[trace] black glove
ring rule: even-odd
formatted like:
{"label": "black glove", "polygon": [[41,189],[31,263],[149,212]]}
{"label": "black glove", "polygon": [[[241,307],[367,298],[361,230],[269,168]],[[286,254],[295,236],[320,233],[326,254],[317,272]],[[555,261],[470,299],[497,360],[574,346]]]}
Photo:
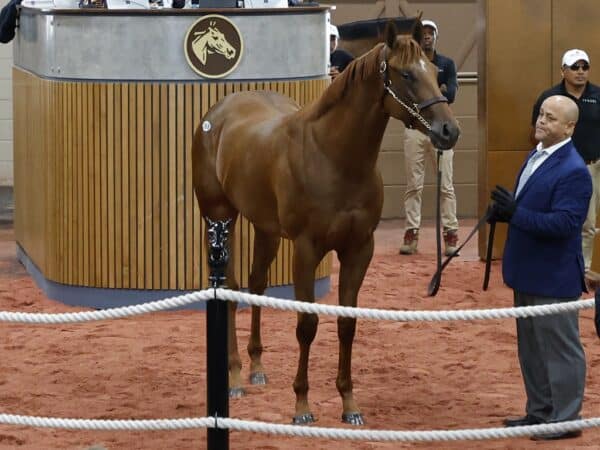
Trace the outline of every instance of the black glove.
{"label": "black glove", "polygon": [[491,193],[491,197],[495,203],[493,207],[496,211],[500,219],[496,221],[503,222],[509,222],[511,219],[516,209],[516,202],[512,193],[503,187],[498,185],[497,185],[495,190]]}
{"label": "black glove", "polygon": [[488,206],[488,210],[487,213],[488,217],[486,221],[488,224],[497,223],[507,223],[511,220],[510,219],[501,214],[501,213],[497,208],[496,204],[494,202]]}
{"label": "black glove", "polygon": [[595,298],[595,311],[594,320],[596,332],[599,338],[600,336],[600,300],[597,295]]}
{"label": "black glove", "polygon": [[489,224],[495,223],[499,221],[499,217],[497,212],[495,208],[495,204],[493,203],[488,206],[486,213],[487,218],[486,221]]}

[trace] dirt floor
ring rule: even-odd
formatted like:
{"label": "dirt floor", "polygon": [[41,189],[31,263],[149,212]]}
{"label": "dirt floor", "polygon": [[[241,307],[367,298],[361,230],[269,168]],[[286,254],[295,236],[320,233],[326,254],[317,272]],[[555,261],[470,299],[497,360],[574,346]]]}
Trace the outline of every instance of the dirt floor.
{"label": "dirt floor", "polygon": [[[0,412],[25,415],[98,419],[184,418],[205,416],[205,325],[203,312],[178,311],[158,313],[121,320],[58,326],[1,324]],[[362,320],[358,324],[353,360],[354,392],[368,424],[362,429],[419,430],[498,427],[504,417],[523,413],[525,399],[516,354],[514,320],[400,323]],[[447,268],[438,297],[428,298],[425,291],[435,265],[433,231],[431,226],[423,230],[419,254],[405,257],[397,254],[402,235],[401,221],[382,221],[376,235],[376,253],[361,291],[359,305],[372,308],[430,310],[511,307],[512,294],[502,283],[499,262],[494,263],[489,291],[481,292],[484,264],[477,258],[475,241]],[[296,368],[295,313],[266,310],[263,314],[264,359],[270,383],[262,387],[248,387],[249,396],[230,401],[230,417],[288,424],[294,411],[294,397],[291,387]],[[206,430],[138,432],[74,431],[0,425],[0,449],[85,449],[93,445],[107,449],[206,449]],[[310,448],[314,450],[345,449],[469,449],[598,448],[600,429],[591,429],[575,440],[551,442],[532,442],[528,438],[450,443],[395,443],[306,439],[232,431],[230,449],[288,450]],[[337,360],[336,318],[322,315],[310,362],[310,398],[318,427],[340,427],[341,403],[335,387]],[[0,311],[46,312],[51,313],[77,310],[47,299],[16,260],[13,229],[0,228]],[[600,416],[600,343],[594,332],[592,310],[581,312],[581,332],[589,366],[583,415],[588,418]],[[240,348],[244,350],[249,332],[250,310],[238,312]],[[337,264],[332,275],[332,291],[321,302],[335,305],[337,290]],[[475,223],[464,220],[461,236]],[[244,370],[247,374],[248,358],[243,355]]]}

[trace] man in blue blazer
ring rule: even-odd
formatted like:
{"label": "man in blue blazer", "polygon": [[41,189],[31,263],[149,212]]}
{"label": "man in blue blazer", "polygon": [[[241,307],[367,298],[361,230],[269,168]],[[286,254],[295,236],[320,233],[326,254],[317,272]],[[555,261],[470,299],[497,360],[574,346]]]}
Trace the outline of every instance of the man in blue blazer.
{"label": "man in blue blazer", "polygon": [[[508,233],[503,256],[503,277],[506,284],[514,290],[514,306],[529,306],[564,302],[578,299],[585,289],[581,236],[582,227],[585,220],[592,191],[591,177],[583,160],[576,151],[571,139],[578,116],[578,106],[568,97],[557,95],[548,98],[542,103],[535,127],[535,137],[539,144],[530,154],[518,177],[514,195],[499,185],[492,193],[493,205],[492,220],[508,223]],[[505,426],[517,426],[579,419],[583,399],[586,371],[585,355],[579,337],[578,312],[517,319],[518,354],[527,397],[524,417],[504,420]],[[580,436],[581,431],[534,435],[535,440],[560,439]]]}

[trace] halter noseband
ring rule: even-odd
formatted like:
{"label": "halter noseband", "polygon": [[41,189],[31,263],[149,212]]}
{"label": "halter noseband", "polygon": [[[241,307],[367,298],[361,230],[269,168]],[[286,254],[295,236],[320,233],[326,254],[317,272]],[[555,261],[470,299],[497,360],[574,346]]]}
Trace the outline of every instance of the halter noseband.
{"label": "halter noseband", "polygon": [[383,77],[384,89],[416,119],[429,131],[432,129],[430,123],[419,113],[423,110],[437,103],[448,103],[446,96],[438,96],[425,100],[420,103],[412,103],[412,107],[400,99],[394,90],[389,75],[388,66],[386,58],[386,47],[384,44],[383,51],[383,55],[379,70]]}

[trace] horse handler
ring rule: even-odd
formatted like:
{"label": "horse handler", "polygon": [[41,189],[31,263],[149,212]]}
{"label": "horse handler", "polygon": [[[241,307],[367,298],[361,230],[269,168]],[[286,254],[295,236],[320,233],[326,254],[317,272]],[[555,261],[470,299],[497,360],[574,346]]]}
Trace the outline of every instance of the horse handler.
{"label": "horse handler", "polygon": [[[421,215],[422,195],[425,178],[425,162],[428,157],[436,167],[436,154],[438,150],[433,146],[429,137],[418,130],[407,127],[405,131],[404,142],[405,165],[407,186],[404,197],[405,218],[405,232],[399,254],[411,255],[417,252]],[[454,153],[452,149],[444,150],[439,160],[439,170],[441,170],[441,219],[443,227],[443,235],[445,247],[444,252],[446,256],[452,255],[458,247],[458,222],[456,214],[456,198],[453,182],[453,159]],[[438,36],[438,28],[434,21],[428,20],[422,20],[423,36],[420,44],[427,57],[438,69],[437,81],[442,93],[447,99],[450,105],[454,102],[458,86],[455,63],[451,58],[442,55],[435,50]]]}
{"label": "horse handler", "polygon": [[[580,157],[571,139],[578,117],[578,105],[566,96],[554,95],[542,102],[535,126],[535,139],[539,142],[520,171],[514,194],[499,185],[492,193],[493,205],[490,221],[508,222],[508,234],[504,249],[502,269],[505,283],[514,290],[514,306],[530,306],[566,302],[578,299],[585,288],[581,235],[592,191],[592,181],[584,161]],[[586,372],[585,354],[579,338],[578,311],[567,313],[516,319],[519,360],[527,398],[524,417],[504,420],[506,427],[558,422],[578,419],[582,406]],[[581,435],[581,430],[548,434],[534,435],[533,440],[550,440],[577,437]]]}

